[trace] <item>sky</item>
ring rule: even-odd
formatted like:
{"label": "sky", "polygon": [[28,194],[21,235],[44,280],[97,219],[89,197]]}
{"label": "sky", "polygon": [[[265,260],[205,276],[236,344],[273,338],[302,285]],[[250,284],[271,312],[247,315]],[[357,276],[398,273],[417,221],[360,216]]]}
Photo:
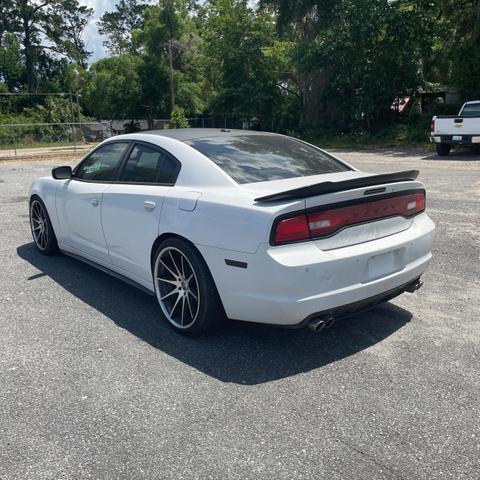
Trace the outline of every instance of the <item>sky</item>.
{"label": "sky", "polygon": [[98,31],[97,22],[104,12],[113,10],[118,0],[84,0],[80,2],[89,7],[93,8],[94,12],[84,32],[84,40],[88,51],[93,52],[89,59],[89,63],[93,63],[99,59],[109,55],[103,46],[104,37],[99,34]]}

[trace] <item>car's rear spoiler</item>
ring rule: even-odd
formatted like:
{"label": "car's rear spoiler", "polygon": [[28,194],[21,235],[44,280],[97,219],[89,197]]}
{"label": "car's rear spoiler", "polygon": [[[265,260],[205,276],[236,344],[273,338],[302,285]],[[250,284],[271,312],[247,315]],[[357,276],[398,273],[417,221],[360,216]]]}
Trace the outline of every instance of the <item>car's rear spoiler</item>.
{"label": "car's rear spoiler", "polygon": [[384,184],[408,181],[414,181],[420,172],[416,170],[405,171],[386,174],[382,174],[365,177],[356,178],[337,182],[330,181],[314,184],[256,198],[255,201],[260,202],[271,202],[298,199],[331,193],[348,190],[356,188],[374,186]]}

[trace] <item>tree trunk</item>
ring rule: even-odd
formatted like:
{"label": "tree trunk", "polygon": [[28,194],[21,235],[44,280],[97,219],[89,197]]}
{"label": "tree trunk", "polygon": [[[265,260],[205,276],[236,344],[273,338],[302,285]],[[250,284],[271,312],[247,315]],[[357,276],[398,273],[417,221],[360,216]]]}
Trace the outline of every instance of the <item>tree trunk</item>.
{"label": "tree trunk", "polygon": [[320,125],[325,118],[325,115],[320,100],[322,96],[322,92],[325,88],[327,84],[327,77],[324,72],[318,71],[304,74],[299,83],[302,102],[302,110],[301,127],[310,127]]}

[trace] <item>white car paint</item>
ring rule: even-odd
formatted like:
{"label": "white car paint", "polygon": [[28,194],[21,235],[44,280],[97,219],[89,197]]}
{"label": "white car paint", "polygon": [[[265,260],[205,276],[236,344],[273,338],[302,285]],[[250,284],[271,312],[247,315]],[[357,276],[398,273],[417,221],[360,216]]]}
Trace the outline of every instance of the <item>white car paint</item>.
{"label": "white car paint", "polygon": [[[194,244],[208,265],[228,317],[239,320],[295,326],[311,314],[351,303],[380,294],[414,280],[424,273],[430,260],[435,228],[433,223],[425,212],[412,218],[394,217],[347,228],[328,238],[280,246],[269,245],[269,238],[274,219],[282,214],[306,208],[351,200],[364,195],[365,187],[301,199],[269,203],[254,202],[257,197],[329,180],[338,181],[371,175],[357,170],[249,184],[238,184],[212,161],[179,139],[164,136],[176,134],[167,131],[147,134],[132,134],[113,137],[102,143],[121,140],[140,140],[163,148],[177,158],[182,164],[175,186],[142,185],[119,183],[93,183],[73,179],[55,180],[51,177],[39,178],[33,182],[31,193],[39,196],[46,205],[61,250],[82,257],[132,280],[154,293],[151,265],[152,247],[159,236],[172,234],[185,238]],[[382,185],[387,193],[424,188],[418,180]],[[248,268],[239,268],[226,265],[225,259],[247,262]]]}

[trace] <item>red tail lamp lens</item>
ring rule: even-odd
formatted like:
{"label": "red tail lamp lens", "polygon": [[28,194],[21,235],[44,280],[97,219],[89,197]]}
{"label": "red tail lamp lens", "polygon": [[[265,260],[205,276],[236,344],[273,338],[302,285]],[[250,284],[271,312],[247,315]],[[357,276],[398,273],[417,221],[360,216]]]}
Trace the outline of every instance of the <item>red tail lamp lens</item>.
{"label": "red tail lamp lens", "polygon": [[278,222],[276,227],[274,239],[275,243],[282,243],[307,239],[310,237],[307,218],[305,214],[285,219]]}
{"label": "red tail lamp lens", "polygon": [[280,220],[276,225],[274,237],[274,243],[279,244],[332,235],[344,227],[395,216],[411,217],[425,210],[425,192],[420,192],[351,205],[344,207],[298,215]]}

